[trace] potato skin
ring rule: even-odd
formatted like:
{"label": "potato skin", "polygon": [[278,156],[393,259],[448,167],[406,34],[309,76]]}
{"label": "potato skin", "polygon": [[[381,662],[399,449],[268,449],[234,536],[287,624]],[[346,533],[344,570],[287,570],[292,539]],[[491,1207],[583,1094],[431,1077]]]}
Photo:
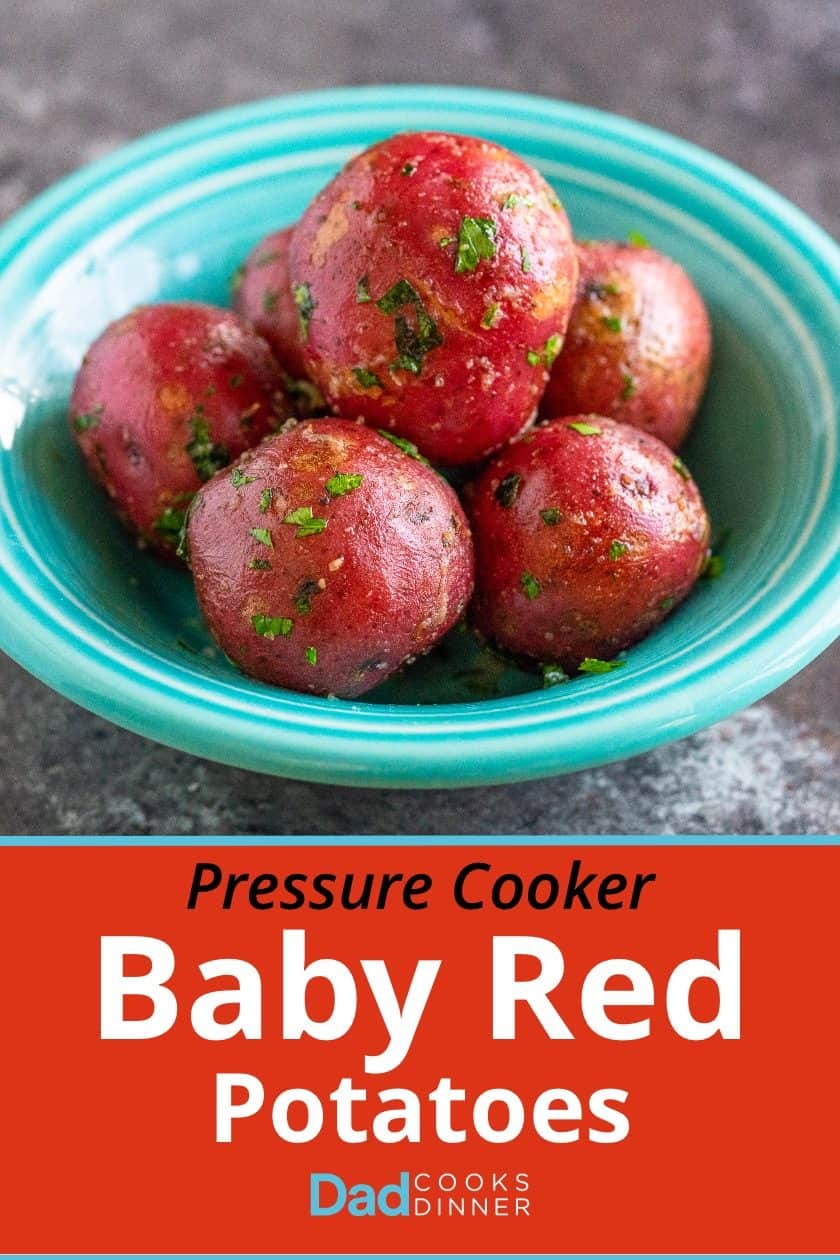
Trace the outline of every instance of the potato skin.
{"label": "potato skin", "polygon": [[470,506],[478,574],[472,621],[482,634],[506,650],[545,662],[558,662],[570,673],[587,657],[608,660],[647,634],[687,595],[702,568],[708,550],[709,523],[699,491],[681,461],[657,439],[609,419],[589,415],[564,417],[539,426],[501,452],[485,469],[475,487]]}
{"label": "potato skin", "polygon": [[277,364],[266,342],[233,313],[198,303],[179,302],[140,307],[108,326],[88,350],[75,381],[70,404],[70,425],[93,477],[104,486],[124,524],[163,557],[174,560],[180,522],[194,493],[214,472],[275,429],[290,414]]}
{"label": "potato skin", "polygon": [[589,242],[577,245],[580,268],[578,291],[562,352],[554,364],[540,412],[547,417],[595,411],[653,434],[676,450],[687,435],[706,384],[711,354],[711,330],[707,310],[696,288],[679,264],[652,249],[612,242]]}
{"label": "potato skin", "polygon": [[270,345],[284,371],[295,380],[306,378],[307,368],[304,356],[299,313],[292,296],[289,272],[289,248],[293,228],[289,227],[266,235],[249,254],[238,275],[233,295],[233,308],[240,315],[251,322],[256,330]]}
{"label": "potato skin", "polygon": [[577,279],[577,261],[567,218],[553,191],[533,169],[502,147],[475,138],[435,133],[408,133],[392,137],[355,157],[313,201],[293,233],[290,252],[291,281],[306,322],[305,351],[309,372],[333,410],[407,437],[436,464],[455,465],[475,461],[502,445],[531,421],[566,328]]}
{"label": "potato skin", "polygon": [[[473,559],[469,527],[454,492],[433,470],[358,423],[331,419],[303,422],[245,455],[234,470],[222,471],[200,490],[191,509],[188,527],[190,561],[202,610],[218,643],[245,673],[266,682],[299,691],[354,698],[382,681],[411,658],[427,651],[462,615],[473,589]],[[311,510],[314,527],[283,520],[298,509]],[[331,481],[339,474],[352,478],[343,491]]]}

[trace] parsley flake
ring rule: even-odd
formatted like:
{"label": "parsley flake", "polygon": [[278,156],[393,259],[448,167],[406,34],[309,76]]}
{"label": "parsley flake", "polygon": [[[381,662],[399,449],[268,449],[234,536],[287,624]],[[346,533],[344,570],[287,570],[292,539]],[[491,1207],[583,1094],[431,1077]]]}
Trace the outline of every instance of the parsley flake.
{"label": "parsley flake", "polygon": [[329,495],[333,498],[342,496],[358,488],[363,482],[363,474],[348,473],[337,473],[326,482],[326,489]]}
{"label": "parsley flake", "polygon": [[626,661],[622,660],[612,660],[608,661],[595,658],[590,658],[586,657],[579,665],[577,670],[581,673],[592,674],[603,674],[611,672],[626,665]]}
{"label": "parsley flake", "polygon": [[416,169],[416,165],[410,162],[406,162],[401,169],[401,175],[405,176],[409,176],[414,173]]}
{"label": "parsley flake", "polygon": [[231,474],[231,480],[234,487],[239,488],[243,486],[254,482],[256,478],[245,475],[239,467],[233,467]]}
{"label": "parsley flake", "polygon": [[[420,376],[425,355],[431,350],[443,344],[443,338],[426,310],[418,293],[407,279],[401,278],[376,302],[379,311],[395,315],[395,343],[399,358],[392,367],[401,368]],[[416,328],[411,325],[401,310],[406,306],[415,308]]]}
{"label": "parsley flake", "polygon": [[368,303],[372,301],[372,297],[369,288],[369,278],[366,273],[358,281],[356,287],[356,302],[360,304]]}
{"label": "parsley flake", "polygon": [[517,205],[520,199],[519,195],[513,191],[512,193],[508,194],[502,204],[502,209],[512,209]]}
{"label": "parsley flake", "polygon": [[604,316],[601,321],[604,327],[614,333],[618,333],[622,331],[622,321],[620,317],[616,316]]}
{"label": "parsley flake", "polygon": [[567,423],[568,428],[584,436],[601,435],[601,430],[599,426],[583,421],[576,421]]}
{"label": "parsley flake", "polygon": [[326,527],[327,523],[326,519],[314,516],[311,506],[304,506],[289,512],[283,519],[283,524],[292,524],[298,526],[295,537],[300,538],[321,533]]}
{"label": "parsley flake", "polygon": [[550,507],[541,510],[539,514],[544,523],[549,526],[556,526],[562,519],[562,514],[559,508],[554,507]]}
{"label": "parsley flake", "polygon": [[520,247],[521,268],[522,272],[526,274],[530,272],[531,268],[531,261],[530,254],[524,245]]}
{"label": "parsley flake", "polygon": [[189,422],[192,433],[192,438],[185,448],[200,479],[205,482],[230,462],[230,456],[226,446],[211,442],[209,424],[203,412],[203,407],[199,404]]}
{"label": "parsley flake", "polygon": [[672,465],[673,468],[683,480],[691,480],[691,473],[683,461],[679,456],[675,456]]}
{"label": "parsley flake", "polygon": [[270,560],[259,558],[253,558],[249,564],[249,569],[257,571],[261,571],[270,570],[272,567]]}
{"label": "parsley flake", "polygon": [[262,491],[259,503],[259,511],[264,514],[269,510],[273,499],[274,491],[272,488],[267,488]]}
{"label": "parsley flake", "polygon": [[529,600],[534,600],[541,594],[542,588],[540,583],[533,575],[528,572],[523,572],[520,576],[520,585],[523,591]]}
{"label": "parsley flake", "polygon": [[494,493],[495,498],[502,508],[510,508],[516,500],[522,481],[522,475],[513,472],[506,475],[499,483]]}
{"label": "parsley flake", "polygon": [[290,618],[275,617],[265,614],[255,614],[251,620],[253,628],[257,634],[270,640],[274,640],[278,636],[287,637],[292,633],[293,623]]}
{"label": "parsley flake", "polygon": [[627,237],[628,243],[634,246],[642,248],[650,248],[650,243],[646,237],[635,229],[628,232]]}
{"label": "parsley flake", "polygon": [[404,438],[387,430],[380,429],[376,431],[383,437],[401,450],[410,457],[417,460],[425,465],[430,466],[430,462],[420,453],[418,448],[415,444]]}
{"label": "parsley flake", "polygon": [[93,428],[97,427],[102,416],[103,406],[99,405],[87,413],[80,413],[75,416],[73,422],[73,426],[76,432],[81,433]]}
{"label": "parsley flake", "polygon": [[367,389],[375,387],[382,387],[382,382],[376,373],[364,367],[354,367],[353,373],[359,383],[363,388]]}
{"label": "parsley flake", "polygon": [[485,311],[482,317],[481,322],[482,327],[489,329],[493,327],[497,315],[500,308],[498,303],[492,303]]}
{"label": "parsley flake", "polygon": [[622,557],[629,549],[629,545],[619,540],[613,540],[610,544],[609,552],[610,560],[615,561]]}
{"label": "parsley flake", "polygon": [[244,382],[244,377],[240,372],[230,375],[228,383],[231,389],[236,389],[241,387]]}
{"label": "parsley flake", "polygon": [[312,599],[324,589],[318,580],[310,578],[302,581],[293,599],[296,610],[300,616],[311,613]]}
{"label": "parsley flake", "polygon": [[542,361],[542,356],[540,352],[532,349],[529,349],[526,353],[526,359],[530,366],[536,367],[541,365]]}
{"label": "parsley flake", "polygon": [[258,542],[267,547],[273,550],[273,541],[271,531],[265,528],[252,528],[249,532],[251,536]]}
{"label": "parsley flake", "polygon": [[622,387],[620,397],[621,401],[627,401],[635,394],[637,387],[634,377],[627,372],[622,375]]}
{"label": "parsley flake", "polygon": [[308,340],[309,327],[311,319],[317,304],[313,299],[309,283],[294,283],[292,287],[293,298],[298,311],[301,333],[304,340]]}
{"label": "parsley flake", "polygon": [[487,217],[464,216],[461,221],[458,236],[458,245],[456,253],[455,274],[474,271],[482,259],[487,260],[492,259],[496,253],[495,235],[496,227],[494,220]]}
{"label": "parsley flake", "polygon": [[305,653],[305,657],[308,663],[314,667],[317,663],[317,657],[318,659],[317,649],[313,646],[307,646]]}
{"label": "parsley flake", "polygon": [[186,519],[186,510],[170,507],[166,507],[158,518],[153,523],[154,530],[158,533],[169,543],[173,545],[178,544]]}
{"label": "parsley flake", "polygon": [[543,682],[543,688],[546,689],[568,681],[568,676],[559,664],[549,663],[544,663],[540,666]]}

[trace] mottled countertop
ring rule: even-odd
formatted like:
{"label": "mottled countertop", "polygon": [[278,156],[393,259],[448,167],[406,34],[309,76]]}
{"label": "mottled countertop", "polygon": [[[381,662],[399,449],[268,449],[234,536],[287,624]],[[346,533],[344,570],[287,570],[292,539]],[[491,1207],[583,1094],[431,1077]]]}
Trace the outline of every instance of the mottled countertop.
{"label": "mottled countertop", "polygon": [[[33,0],[4,8],[0,56],[0,219],[11,213],[55,179],[137,135],[201,111],[267,95],[338,84],[411,81],[471,83],[539,92],[617,111],[676,132],[743,165],[795,201],[836,235],[840,224],[840,167],[837,160],[837,90],[840,79],[840,5],[826,0],[738,0],[689,5],[665,0],[588,0],[585,4],[556,0],[306,0],[166,0],[132,0]],[[773,696],[705,732],[633,760],[572,776],[503,788],[422,792],[339,789],[280,780],[219,766],[155,745],[74,707],[0,656],[0,832],[11,833],[455,833],[807,833],[840,831],[840,646],[836,646]]]}

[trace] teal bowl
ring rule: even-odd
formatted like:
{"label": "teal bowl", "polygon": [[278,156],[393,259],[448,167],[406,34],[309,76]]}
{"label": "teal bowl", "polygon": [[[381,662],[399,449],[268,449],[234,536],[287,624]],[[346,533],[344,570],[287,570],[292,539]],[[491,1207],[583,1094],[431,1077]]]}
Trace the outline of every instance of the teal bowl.
{"label": "teal bowl", "polygon": [[[837,418],[840,389],[840,253],[827,236],[792,205],[735,167],[685,142],[633,122],[577,106],[517,94],[443,87],[375,87],[288,97],[211,114],[144,139],[68,178],[10,221],[0,234],[0,647],[43,681],[78,703],[143,735],[202,756],[265,772],[335,783],[400,787],[461,786],[546,776],[634,755],[720,719],[780,685],[825,647],[837,632],[840,603]],[[225,304],[234,267],[263,233],[294,221],[312,196],[350,155],[379,138],[404,129],[445,129],[492,137],[536,165],[558,190],[579,236],[623,238],[634,230],[685,265],[710,306],[716,343],[710,387],[685,455],[704,493],[716,530],[728,532],[723,573],[699,588],[654,634],[629,652],[623,669],[542,691],[534,676],[488,664],[467,635],[452,634],[433,654],[357,703],[320,699],[269,688],[242,677],[214,647],[199,617],[189,578],[136,551],[87,477],[67,430],[65,405],[83,350],[106,324],[140,302],[187,297]]]}

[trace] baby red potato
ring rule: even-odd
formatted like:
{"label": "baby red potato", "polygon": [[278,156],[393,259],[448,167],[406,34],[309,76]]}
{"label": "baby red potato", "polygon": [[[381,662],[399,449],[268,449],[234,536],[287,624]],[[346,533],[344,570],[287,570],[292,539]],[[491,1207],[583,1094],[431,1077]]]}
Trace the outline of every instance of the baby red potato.
{"label": "baby red potato", "polygon": [[324,418],[304,423],[266,442],[204,486],[193,501],[188,527],[190,559],[200,603],[214,636],[229,657],[252,677],[293,690],[356,697],[432,646],[461,617],[473,589],[473,558],[468,525],[452,488],[424,462],[358,423]]}
{"label": "baby red potato", "polygon": [[271,233],[262,239],[249,255],[237,274],[233,297],[233,308],[244,318],[249,320],[261,336],[269,343],[286,375],[285,386],[296,412],[301,418],[323,409],[323,401],[317,388],[307,378],[307,366],[304,358],[300,316],[292,294],[289,273],[289,249],[292,227]]}
{"label": "baby red potato", "polygon": [[291,288],[300,313],[308,371],[334,411],[395,432],[414,442],[434,462],[450,466],[475,461],[493,451],[531,422],[563,338],[577,282],[577,260],[566,215],[554,192],[537,172],[505,149],[477,138],[435,133],[410,133],[394,136],[354,158],[314,200],[293,233],[290,251]]}
{"label": "baby red potato", "polygon": [[123,522],[156,552],[173,559],[187,506],[201,483],[272,431],[289,412],[277,364],[266,342],[233,313],[198,303],[180,302],[141,307],[110,325],[88,350],[75,382],[70,405],[71,428],[94,478],[104,486]]}
{"label": "baby red potato", "polygon": [[561,665],[567,671],[604,672],[618,652],[642,638],[687,595],[702,568],[708,550],[709,523],[699,491],[682,461],[657,439],[609,419],[590,415],[566,417],[538,427],[505,449],[484,469],[473,491],[471,511],[476,557],[476,595],[472,619],[482,634],[511,653]]}
{"label": "baby red potato", "polygon": [[700,402],[708,374],[711,351],[711,330],[705,304],[683,268],[653,249],[610,242],[589,242],[578,245],[580,272],[577,300],[572,312],[563,349],[555,363],[541,409],[545,417],[590,412],[604,414],[653,434],[675,450],[684,440]]}

